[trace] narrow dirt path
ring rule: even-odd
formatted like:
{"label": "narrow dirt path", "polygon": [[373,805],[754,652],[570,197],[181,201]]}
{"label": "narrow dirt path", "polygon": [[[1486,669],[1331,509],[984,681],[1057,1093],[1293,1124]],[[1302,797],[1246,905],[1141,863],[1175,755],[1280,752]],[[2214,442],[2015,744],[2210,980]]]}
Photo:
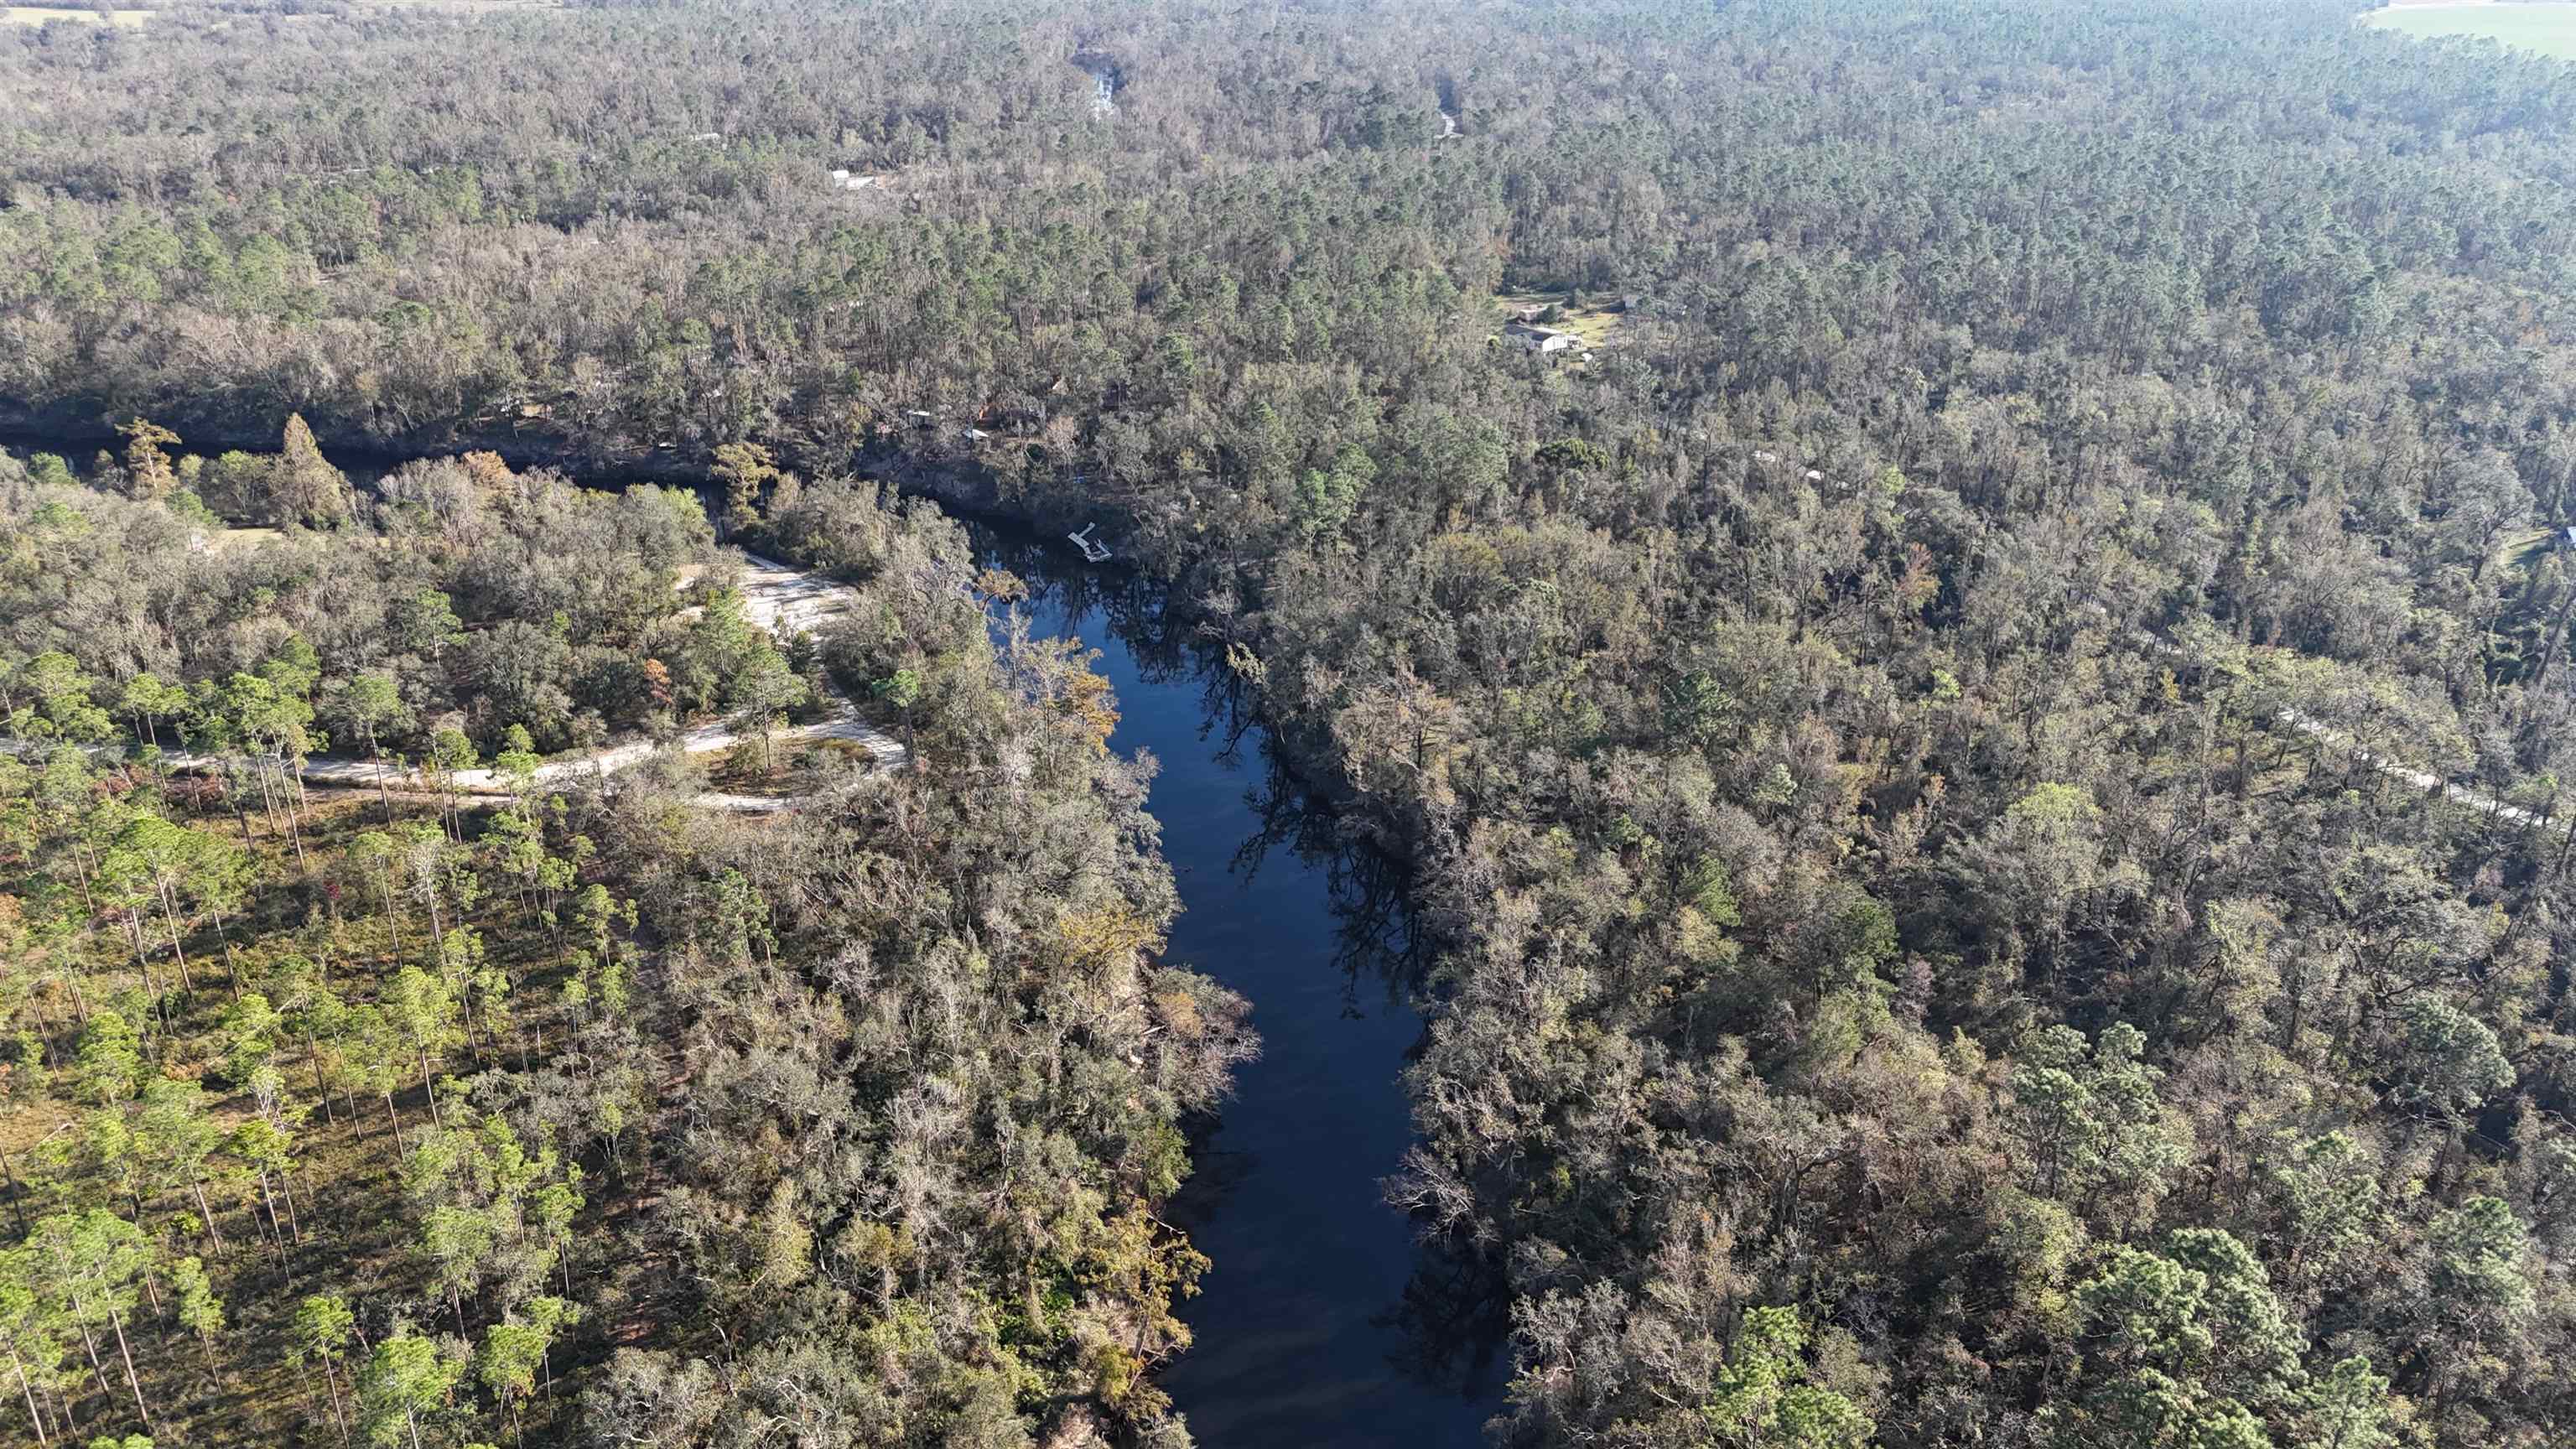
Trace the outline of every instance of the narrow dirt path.
{"label": "narrow dirt path", "polygon": [[[847,614],[857,598],[849,588],[772,559],[746,553],[742,584],[747,615],[757,624],[785,637],[820,628]],[[307,787],[435,791],[487,800],[512,796],[516,790],[507,776],[490,768],[455,771],[441,781],[419,768],[385,766],[360,758],[328,755],[307,758],[300,774]],[[826,717],[771,733],[772,744],[843,739],[866,748],[873,776],[891,775],[908,765],[912,754],[903,742],[862,720],[852,700],[833,690]],[[635,739],[579,757],[546,761],[534,770],[538,785],[560,784],[588,775],[603,779],[652,757],[662,743]],[[759,738],[720,721],[690,728],[671,743],[687,754],[713,753]],[[794,808],[794,799],[707,792],[695,798],[702,807],[736,813],[768,813]],[[224,767],[222,756],[190,750],[163,750],[159,763],[178,773],[217,773]],[[44,748],[39,742],[0,739],[0,748],[24,754]],[[94,756],[121,747],[86,747]]]}
{"label": "narrow dirt path", "polygon": [[[2275,718],[2326,744],[2348,751],[2352,757],[2384,776],[2397,779],[2424,794],[2440,793],[2446,800],[2516,824],[2535,827],[2552,823],[2548,817],[2420,770],[2355,743],[2347,734],[2294,709],[2282,708]],[[2142,631],[2137,636],[2151,651],[2170,657],[2181,657],[2183,651],[2171,642]]]}

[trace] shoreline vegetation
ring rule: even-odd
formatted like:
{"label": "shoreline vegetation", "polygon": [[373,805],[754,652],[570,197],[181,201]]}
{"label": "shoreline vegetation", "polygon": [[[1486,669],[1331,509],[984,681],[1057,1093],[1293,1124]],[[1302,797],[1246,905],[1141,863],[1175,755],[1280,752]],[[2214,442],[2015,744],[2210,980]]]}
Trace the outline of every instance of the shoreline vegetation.
{"label": "shoreline vegetation", "polygon": [[[0,1159],[20,1243],[0,1257],[0,1312],[31,1431],[58,1437],[105,1417],[165,1443],[444,1439],[472,1432],[570,1433],[581,1401],[555,1387],[558,1371],[666,1407],[675,1374],[711,1424],[750,1405],[717,1398],[709,1359],[626,1352],[646,1326],[767,1319],[759,1300],[795,1289],[796,1323],[894,1322],[1004,1301],[1030,1305],[975,1355],[1010,1375],[922,1378],[867,1413],[963,1425],[1044,1384],[1060,1431],[1135,1432],[1169,1420],[1146,1371],[1187,1340],[1171,1311],[1205,1263],[1152,1215],[1186,1170],[1179,1123],[1211,1108],[1254,1045],[1239,998],[1153,957],[1175,904],[1127,765],[1100,748],[1114,719],[1104,685],[1061,645],[991,635],[962,535],[931,510],[889,511],[874,488],[763,475],[774,511],[731,506],[726,546],[693,495],[649,486],[596,494],[481,454],[415,461],[353,490],[293,422],[283,453],[174,456],[170,431],[135,423],[122,459],[77,482],[53,455],[0,459],[0,609],[17,644],[51,643],[0,668],[0,894],[16,1033]],[[964,1090],[923,1008],[957,1011],[971,949],[985,1046],[1012,1039],[1085,1077],[1006,1110],[1051,1141],[1048,1215],[980,1227],[981,1247],[906,1235],[813,1243],[781,1204],[894,1189],[1008,1194],[1010,1170],[947,1155],[840,1178],[868,1154],[898,1151],[883,1094]],[[724,1366],[799,1393],[860,1383],[788,1337]],[[793,962],[859,952],[871,963],[864,1008],[802,978]],[[739,550],[777,538],[834,557],[845,585]],[[964,901],[888,888],[879,871],[974,881]],[[207,496],[268,525],[210,548]],[[901,822],[915,811],[987,824],[928,841]],[[106,1327],[139,1339],[139,1363],[90,1356]],[[869,753],[793,767],[784,756],[854,739]],[[109,597],[128,601],[132,628],[81,626]],[[714,793],[684,761],[730,749]],[[595,743],[636,726],[680,748]],[[851,695],[908,738],[860,725]],[[113,687],[90,671],[145,663]]]}
{"label": "shoreline vegetation", "polygon": [[[330,489],[307,463],[203,466],[162,488],[141,418],[221,436],[536,435],[578,458],[704,459],[722,497],[692,523],[673,489],[595,500],[495,461],[418,464],[368,513],[456,584],[515,658],[396,672],[487,747],[524,711],[475,700],[548,682],[606,718],[671,662],[638,583],[601,598],[553,561],[603,548],[710,564],[718,532],[848,582],[877,607],[783,651],[786,675],[837,680],[923,737],[918,775],[765,824],[675,823],[651,771],[531,815],[549,852],[593,848],[650,1020],[620,1037],[666,1134],[591,1145],[580,1246],[632,1254],[611,1287],[563,1290],[540,1439],[731,1446],[779,1431],[816,1442],[1180,1445],[1153,1378],[1187,1333],[1169,1312],[1207,1266],[1152,1205],[1186,1170],[1179,1122],[1220,1097],[1248,1007],[1156,958],[1171,896],[1110,703],[1078,658],[1032,640],[979,643],[980,579],[938,512],[893,490],[946,491],[982,511],[1094,524],[1184,605],[1167,626],[1215,650],[1340,825],[1410,861],[1429,1032],[1406,1074],[1420,1145],[1385,1190],[1423,1231],[1422,1270],[1400,1310],[1433,1373],[1461,1324],[1507,1326],[1515,1381],[1497,1443],[1810,1448],[2221,1442],[2247,1449],[2536,1447],[2576,1416],[2576,96],[2556,67],[2411,44],[2323,3],[2028,0],[1933,21],[1859,0],[1704,12],[1530,3],[1504,13],[1336,2],[1324,19],[1166,0],[1100,16],[943,0],[923,12],[692,6],[186,32],[239,69],[220,97],[101,27],[70,60],[0,36],[0,72],[65,118],[12,161],[0,215],[0,396],[127,427],[107,507],[278,528],[200,625],[25,562],[7,663],[36,710],[113,711],[149,651],[89,656],[140,625],[225,652],[204,679],[299,677]],[[156,1060],[212,1062],[217,993],[150,984],[223,954],[221,889],[80,913],[82,854],[100,837],[30,785],[44,904],[74,961],[135,976]],[[371,1405],[541,1311],[511,1258],[420,1194],[421,1246],[378,1273]],[[138,1384],[81,1339],[120,1229],[58,1223],[33,1280],[50,1385],[89,1417]],[[108,1159],[62,1156],[65,1202],[187,1242],[177,1186],[132,1208]],[[1605,346],[1579,366],[1489,342],[1506,307],[1579,318]],[[417,1396],[433,1439],[497,1433],[516,1387]],[[82,530],[33,479],[21,549],[106,548],[159,522]],[[288,1237],[247,1149],[226,1158],[227,1235]],[[33,1009],[44,1082],[122,1057]],[[349,68],[411,104],[401,126],[301,83],[318,65]],[[142,1120],[140,1070],[46,1098]],[[387,931],[465,906],[444,877],[378,908]],[[520,1152],[592,1100],[538,1110],[491,1086]],[[682,684],[779,677],[721,635]],[[199,1253],[199,1273],[283,1323],[266,1282]],[[613,660],[553,652],[619,600]],[[462,1019],[449,1051],[502,1065],[511,1037]],[[233,833],[292,857],[296,818]],[[173,161],[156,116],[205,113]],[[363,619],[327,659],[384,655]]]}

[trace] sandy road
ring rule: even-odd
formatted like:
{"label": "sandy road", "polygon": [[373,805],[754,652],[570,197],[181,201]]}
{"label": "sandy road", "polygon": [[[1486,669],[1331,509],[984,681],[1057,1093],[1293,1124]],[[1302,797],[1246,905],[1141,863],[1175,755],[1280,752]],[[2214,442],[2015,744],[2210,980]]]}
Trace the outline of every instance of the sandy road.
{"label": "sandy road", "polygon": [[[2440,793],[2446,800],[2520,825],[2537,826],[2549,823],[2542,815],[2412,767],[2353,742],[2345,733],[2294,709],[2284,708],[2277,715],[2278,720],[2324,743],[2348,751],[2351,756],[2382,775],[2399,780],[2424,794]],[[2180,657],[2183,650],[2169,641],[2141,632],[2138,637],[2150,650],[2169,657]]]}
{"label": "sandy road", "polygon": [[[846,614],[856,601],[853,590],[777,561],[746,553],[742,585],[748,617],[783,638],[819,628]],[[355,757],[326,755],[307,758],[300,775],[307,786],[414,792],[440,790],[485,801],[509,796],[517,789],[508,777],[490,767],[455,771],[441,779],[416,767],[383,765]],[[908,765],[911,751],[899,740],[862,720],[851,701],[835,691],[826,701],[831,711],[822,719],[772,732],[773,744],[835,739],[855,742],[868,750],[871,775],[889,775]],[[535,780],[540,786],[566,784],[586,775],[602,779],[649,759],[663,745],[653,740],[631,740],[581,756],[548,761],[536,767]],[[692,727],[671,743],[687,754],[713,753],[760,737],[719,722]],[[737,813],[768,813],[793,808],[794,800],[710,792],[696,798],[703,807]],[[178,773],[218,773],[224,757],[192,750],[163,750],[160,765]],[[25,754],[43,747],[34,742],[0,739],[0,747]],[[90,753],[101,754],[122,747],[97,746]]]}

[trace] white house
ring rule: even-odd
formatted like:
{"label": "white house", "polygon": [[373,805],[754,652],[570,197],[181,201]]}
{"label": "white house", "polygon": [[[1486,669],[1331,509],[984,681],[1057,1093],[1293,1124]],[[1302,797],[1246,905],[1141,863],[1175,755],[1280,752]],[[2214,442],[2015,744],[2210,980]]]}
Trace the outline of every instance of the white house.
{"label": "white house", "polygon": [[1569,332],[1522,322],[1511,322],[1502,329],[1504,338],[1520,346],[1526,351],[1547,355],[1569,350],[1580,345],[1580,338]]}

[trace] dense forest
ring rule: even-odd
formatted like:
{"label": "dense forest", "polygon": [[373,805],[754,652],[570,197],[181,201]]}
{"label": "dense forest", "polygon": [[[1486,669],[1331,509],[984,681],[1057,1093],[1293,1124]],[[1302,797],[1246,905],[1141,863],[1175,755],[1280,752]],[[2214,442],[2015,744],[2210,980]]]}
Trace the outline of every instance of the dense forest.
{"label": "dense forest", "polygon": [[[328,529],[224,527],[186,476],[284,477],[295,451],[180,467],[140,434],[130,458],[81,484],[0,457],[0,605],[10,652],[0,691],[14,750],[0,754],[0,946],[9,953],[6,1176],[13,1242],[0,1257],[0,1338],[23,1431],[74,1444],[102,1426],[167,1444],[496,1442],[542,1436],[669,1444],[799,1422],[808,1442],[1024,1443],[1024,1411],[1064,1434],[1151,1438],[1168,1419],[1146,1369],[1187,1340],[1170,1311],[1205,1263],[1154,1215],[1186,1170],[1180,1123],[1213,1104],[1251,1045],[1238,998],[1151,955],[1174,904],[1135,766],[1102,748],[1115,704],[1066,645],[990,632],[962,534],[926,506],[893,507],[872,483],[818,482],[777,521],[857,582],[858,604],[828,640],[778,641],[748,624],[698,499],[650,487],[596,494],[477,455],[401,468],[360,494],[314,454]],[[672,751],[633,771],[539,784],[545,742],[780,704],[779,677],[806,693],[866,685],[922,747],[896,779],[827,757],[798,782],[813,808],[750,823],[695,808],[696,767]],[[397,788],[307,789],[307,764],[330,747],[423,765]],[[477,801],[449,787],[487,755],[513,791]],[[789,768],[744,744],[743,773]],[[173,770],[182,742],[216,769]]]}
{"label": "dense forest", "polygon": [[[1408,1076],[1421,1145],[1386,1194],[1420,1226],[1425,1349],[1501,1325],[1514,1377],[1494,1438],[1523,1445],[2545,1446],[2576,1425],[2576,990],[2567,782],[2576,779],[2576,70],[2489,44],[2408,41],[2327,0],[1746,0],[1742,3],[623,4],[467,13],[237,2],[111,28],[69,21],[0,30],[0,397],[14,421],[111,452],[84,482],[50,462],[9,478],[0,667],[28,760],[6,767],[13,1267],[0,1306],[31,1428],[320,1424],[343,1403],[379,1444],[1182,1443],[1150,1372],[1186,1339],[1170,1308],[1204,1264],[1153,1215],[1249,1040],[1244,1003],[1155,954],[1173,903],[1135,766],[1102,749],[1109,705],[1078,655],[1007,628],[1010,591],[910,489],[1025,518],[1092,521],[1186,605],[1344,824],[1408,864],[1431,1026]],[[299,730],[414,759],[563,750],[836,689],[918,730],[917,772],[825,782],[804,811],[755,825],[692,814],[678,765],[491,811],[298,792]],[[720,531],[850,579],[870,605],[818,639],[766,640],[727,609]],[[718,479],[721,519],[670,491],[584,496],[530,464]],[[220,792],[155,775],[148,746],[173,728],[242,757]],[[348,489],[323,446],[464,454]],[[1580,335],[1580,351],[1525,353],[1501,329],[1522,314]],[[257,451],[179,467],[167,435]],[[112,763],[53,742],[140,742]]]}

